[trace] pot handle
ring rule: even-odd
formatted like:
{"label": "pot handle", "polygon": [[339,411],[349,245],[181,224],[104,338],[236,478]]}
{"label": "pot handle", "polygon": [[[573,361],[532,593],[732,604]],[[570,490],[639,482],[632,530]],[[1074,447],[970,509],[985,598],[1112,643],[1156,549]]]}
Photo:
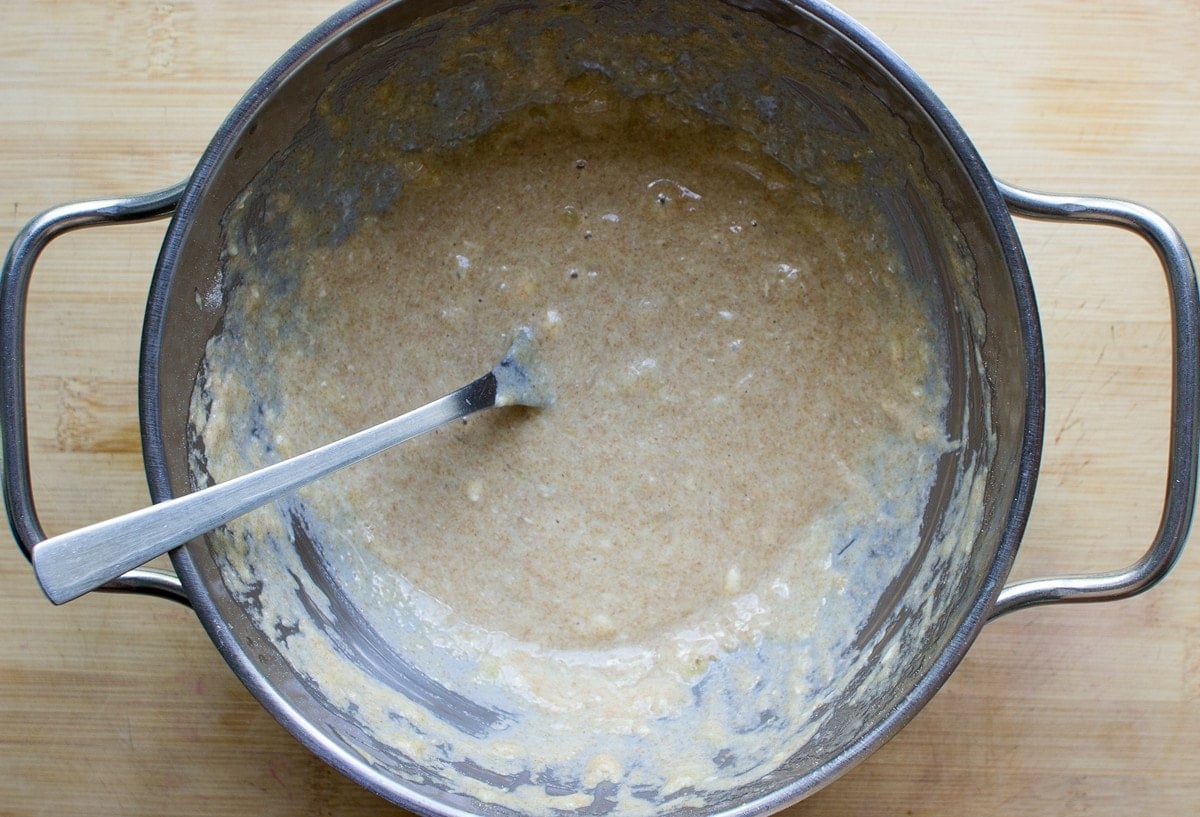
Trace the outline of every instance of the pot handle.
{"label": "pot handle", "polygon": [[1181,235],[1164,217],[1149,209],[1133,203],[1106,198],[1044,195],[997,183],[1011,213],[1028,218],[1114,225],[1130,230],[1148,242],[1157,254],[1166,276],[1171,304],[1173,365],[1171,418],[1166,490],[1159,528],[1147,552],[1124,570],[1023,580],[1002,588],[989,618],[1028,606],[1056,602],[1080,602],[1113,600],[1133,596],[1153,586],[1169,572],[1181,552],[1187,536],[1195,503],[1200,405],[1200,301],[1193,262]]}
{"label": "pot handle", "polygon": [[[173,214],[187,181],[166,189],[134,197],[73,203],[52,208],[33,218],[16,236],[0,271],[0,438],[2,444],[3,493],[8,518],[14,537],[28,560],[35,545],[46,538],[36,512],[30,480],[26,402],[25,357],[25,323],[28,286],[33,267],[43,249],[56,237],[79,228],[114,223],[130,223],[164,218]],[[101,587],[105,590],[145,593],[189,604],[178,577],[168,571],[139,567]]]}

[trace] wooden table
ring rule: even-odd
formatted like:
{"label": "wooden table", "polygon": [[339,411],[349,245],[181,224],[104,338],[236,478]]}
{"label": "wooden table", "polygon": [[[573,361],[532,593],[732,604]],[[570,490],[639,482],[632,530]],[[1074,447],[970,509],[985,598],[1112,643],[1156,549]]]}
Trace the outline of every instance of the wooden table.
{"label": "wooden table", "polygon": [[[990,624],[950,682],[907,729],[859,768],[789,813],[820,815],[1194,814],[1200,803],[1200,555],[1193,549],[1153,592],[1121,603],[1024,611]],[[10,540],[0,546],[0,815],[327,815],[391,813],[391,808],[312,758],[250,698],[185,607],[142,598],[96,594],[58,609],[46,602]],[[998,177],[1058,192],[1098,192],[1142,201],[1170,215],[1186,237],[1200,245],[1200,49],[1200,15],[1189,0],[1128,4],[1011,0],[1005,3],[847,0],[848,10],[905,56],[955,112]],[[0,237],[4,245],[36,211],[67,200],[147,191],[184,179],[224,115],[268,63],[335,8],[334,2],[64,0],[0,5]],[[1165,456],[1169,326],[1164,288],[1151,252],[1129,235],[1110,229],[1021,223],[1047,334],[1049,396],[1046,461],[1016,574],[1123,566],[1137,556],[1157,525]],[[45,525],[55,533],[147,503],[135,413],[140,314],[163,226],[145,225],[76,234],[50,247],[33,278],[29,322],[29,374],[34,478]]]}

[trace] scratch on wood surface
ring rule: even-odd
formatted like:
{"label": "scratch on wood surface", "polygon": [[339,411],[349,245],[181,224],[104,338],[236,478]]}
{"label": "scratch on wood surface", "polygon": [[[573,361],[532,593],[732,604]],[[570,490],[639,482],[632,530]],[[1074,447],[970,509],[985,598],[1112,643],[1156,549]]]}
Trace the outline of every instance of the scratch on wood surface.
{"label": "scratch on wood surface", "polygon": [[1074,416],[1077,409],[1083,397],[1077,397],[1072,404],[1067,413],[1054,439],[1054,445],[1059,444],[1065,433],[1081,423],[1083,418]]}

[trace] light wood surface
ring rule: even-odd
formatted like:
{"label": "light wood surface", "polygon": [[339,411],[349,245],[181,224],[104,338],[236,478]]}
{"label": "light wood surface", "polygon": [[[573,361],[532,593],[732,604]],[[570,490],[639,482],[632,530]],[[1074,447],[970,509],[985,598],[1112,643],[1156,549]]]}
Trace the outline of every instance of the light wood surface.
{"label": "light wood surface", "polygon": [[[1122,603],[1024,611],[990,624],[950,682],[907,729],[850,774],[788,813],[811,815],[1191,815],[1200,807],[1200,553],[1192,549],[1154,591]],[[255,703],[224,664],[189,609],[145,598],[96,594],[58,609],[43,599],[6,532],[0,546],[0,815],[357,815],[395,812],[310,756]],[[1200,11],[1193,0],[1142,2],[847,0],[844,7],[911,62],[960,119],[996,175],[1011,182],[1058,192],[1096,192],[1138,200],[1166,213],[1194,244],[1200,244],[1200,48]],[[69,200],[147,191],[184,179],[225,113],[268,64],[336,7],[333,1],[62,2],[0,4],[0,243],[40,209]],[[1016,575],[1124,566],[1139,554],[1158,521],[1167,423],[1169,324],[1165,293],[1152,253],[1132,237],[1112,229],[1020,223],[1047,334],[1049,397],[1045,464]],[[162,224],[75,233],[49,248],[33,277],[29,322],[29,374],[34,478],[43,521],[55,533],[147,503],[137,432],[136,377],[141,314]]]}

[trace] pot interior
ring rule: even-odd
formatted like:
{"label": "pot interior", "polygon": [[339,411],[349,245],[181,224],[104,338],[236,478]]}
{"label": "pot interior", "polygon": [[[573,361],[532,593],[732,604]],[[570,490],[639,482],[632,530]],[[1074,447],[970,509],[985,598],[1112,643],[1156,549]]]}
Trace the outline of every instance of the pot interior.
{"label": "pot interior", "polygon": [[[519,756],[502,765],[493,757],[443,749],[456,741],[488,743],[524,716],[509,700],[488,700],[457,684],[455,660],[432,661],[389,638],[382,601],[341,573],[328,532],[306,519],[302,501],[278,505],[275,523],[253,529],[267,541],[252,542],[251,529],[232,526],[190,544],[174,558],[198,612],[230,664],[267,707],[309,747],[356,780],[402,805],[440,813],[517,813],[556,809],[595,813],[725,812],[780,807],[825,784],[901,726],[948,675],[973,638],[1008,569],[1023,520],[1031,434],[1028,408],[1041,385],[1029,375],[1034,312],[1007,218],[968,143],[918,82],[861,30],[822,6],[808,11],[782,2],[398,3],[345,12],[296,47],[242,101],[205,154],[168,236],[150,297],[143,368],[145,449],[155,499],[186,493],[212,477],[194,412],[197,386],[213,378],[205,355],[210,339],[238,325],[228,311],[249,286],[263,284],[266,299],[295,297],[288,265],[299,245],[317,251],[344,246],[361,225],[381,218],[415,193],[404,162],[435,146],[469,144],[523,109],[580,101],[579,84],[598,79],[608,91],[632,99],[652,99],[749,140],[786,170],[824,186],[826,199],[858,200],[895,256],[898,272],[926,305],[948,394],[938,433],[950,443],[930,465],[929,484],[915,536],[870,554],[844,549],[846,575],[884,570],[888,581],[842,595],[854,615],[854,636],[832,661],[837,671],[801,715],[787,720],[763,701],[763,680],[745,698],[759,722],[740,730],[740,740],[759,749],[713,755],[714,779],[680,779],[659,765],[639,773],[581,772]],[[679,727],[648,717],[648,745]],[[271,344],[266,328],[251,344]],[[770,695],[800,694],[784,684]]]}

